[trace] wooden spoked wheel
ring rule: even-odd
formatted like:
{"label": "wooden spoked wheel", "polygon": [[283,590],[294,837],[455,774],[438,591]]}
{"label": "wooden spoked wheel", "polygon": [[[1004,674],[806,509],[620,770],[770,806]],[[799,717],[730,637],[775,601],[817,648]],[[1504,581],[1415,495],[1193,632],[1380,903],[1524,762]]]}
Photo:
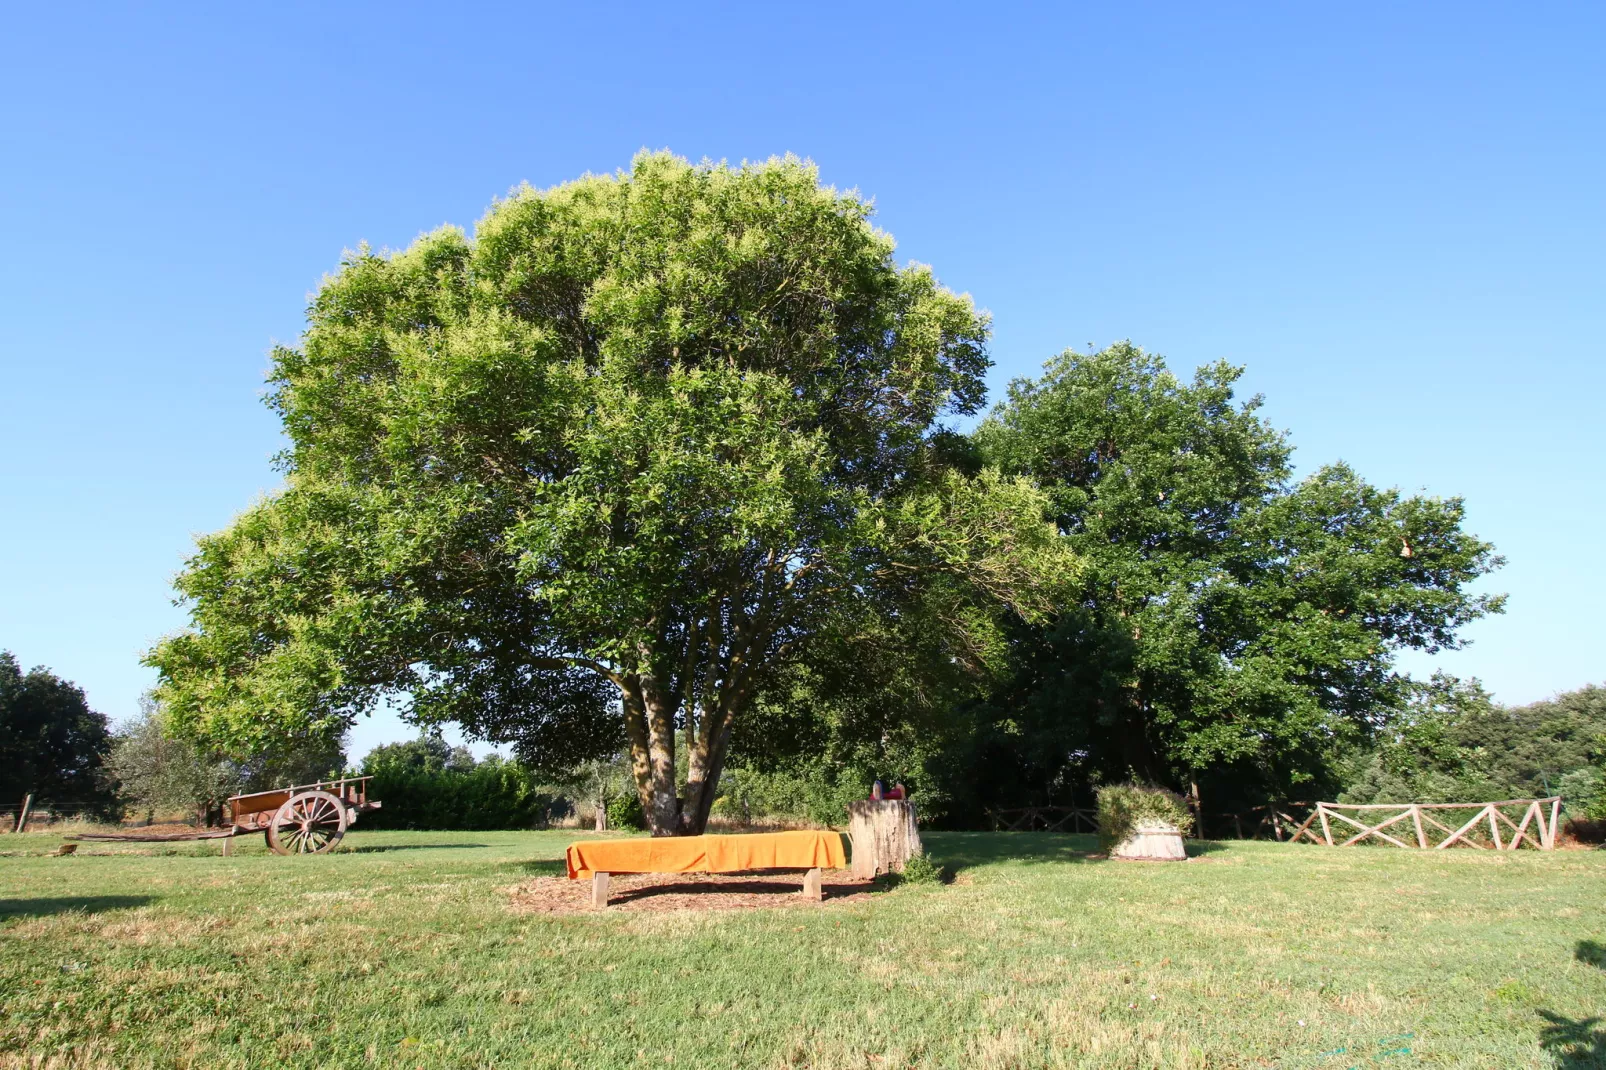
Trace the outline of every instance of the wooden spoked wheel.
{"label": "wooden spoked wheel", "polygon": [[348,824],[346,808],[342,801],[330,793],[319,790],[297,794],[285,802],[275,814],[266,832],[267,843],[274,852],[283,855],[323,853],[333,848],[343,836]]}

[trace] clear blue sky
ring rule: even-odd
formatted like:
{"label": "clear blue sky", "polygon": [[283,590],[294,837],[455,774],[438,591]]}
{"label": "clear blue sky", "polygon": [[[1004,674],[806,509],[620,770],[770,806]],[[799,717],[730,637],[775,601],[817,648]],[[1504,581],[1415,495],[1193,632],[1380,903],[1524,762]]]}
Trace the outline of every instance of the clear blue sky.
{"label": "clear blue sky", "polygon": [[[395,248],[444,221],[471,226],[493,199],[524,179],[539,186],[625,165],[641,146],[734,161],[790,151],[816,160],[828,181],[872,196],[903,257],[921,260],[995,314],[995,389],[1063,348],[1130,338],[1184,369],[1221,357],[1242,364],[1306,469],[1342,457],[1375,482],[1467,498],[1471,526],[1511,559],[1488,587],[1511,593],[1509,613],[1469,628],[1471,647],[1437,661],[1515,703],[1606,679],[1602,397],[1605,380],[1606,6],[1150,4],[800,7],[772,15],[755,6],[477,5],[334,5],[11,6],[0,73],[0,200],[10,237],[0,270],[0,646],[82,684],[96,708],[121,719],[152,680],[139,653],[185,620],[168,590],[195,533],[216,529],[274,484],[278,426],[259,400],[269,344],[296,339],[308,291],[359,241]],[[358,727],[352,752],[409,732],[391,717]]]}

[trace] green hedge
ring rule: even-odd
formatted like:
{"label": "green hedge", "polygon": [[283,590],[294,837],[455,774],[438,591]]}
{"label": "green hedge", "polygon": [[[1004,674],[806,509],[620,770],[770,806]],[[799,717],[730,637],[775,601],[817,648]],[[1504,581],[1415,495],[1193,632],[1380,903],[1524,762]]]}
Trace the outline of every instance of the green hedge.
{"label": "green hedge", "polygon": [[374,779],[369,784],[369,796],[384,803],[381,809],[361,817],[362,828],[440,830],[483,830],[529,828],[545,825],[555,797],[541,787],[521,764],[491,757],[466,769],[413,770],[382,766],[373,770]]}

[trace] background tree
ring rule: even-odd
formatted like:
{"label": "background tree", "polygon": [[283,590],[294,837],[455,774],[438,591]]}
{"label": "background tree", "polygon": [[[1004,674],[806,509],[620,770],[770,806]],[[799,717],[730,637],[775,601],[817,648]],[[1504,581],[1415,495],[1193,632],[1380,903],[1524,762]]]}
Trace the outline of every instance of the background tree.
{"label": "background tree", "polygon": [[81,689],[39,666],[24,674],[12,653],[0,650],[0,797],[20,802],[27,793],[33,793],[36,805],[113,817],[119,810],[117,797],[103,765],[112,743],[106,717],[90,709]]}
{"label": "background tree", "polygon": [[1259,397],[1236,404],[1233,387],[1242,370],[1223,364],[1203,367],[1189,383],[1176,379],[1160,359],[1124,342],[1097,353],[1066,352],[1037,381],[1018,380],[974,437],[985,459],[1010,473],[1030,475],[1051,499],[1055,524],[1087,569],[1051,626],[1025,626],[1017,632],[1015,678],[997,694],[982,751],[986,777],[1048,795],[1089,779],[1135,776],[1188,789],[1208,770],[1222,789],[1289,798],[1333,783],[1337,755],[1370,732],[1405,700],[1405,681],[1393,668],[1397,651],[1454,649],[1460,626],[1501,606],[1501,598],[1469,593],[1467,585],[1500,564],[1491,547],[1462,531],[1462,502],[1376,489],[1340,463],[1293,482],[1286,438],[1258,417]]}
{"label": "background tree", "polygon": [[244,790],[245,779],[240,766],[210,753],[190,740],[174,738],[165,731],[156,702],[148,696],[141,696],[139,717],[122,725],[116,735],[107,765],[132,808],[152,819],[159,812],[181,811],[199,815],[202,824],[211,824],[227,798]]}
{"label": "background tree", "polygon": [[[975,412],[983,401],[987,321],[919,266],[898,267],[864,200],[820,186],[815,170],[791,158],[734,169],[642,154],[627,174],[587,178],[543,192],[524,187],[492,208],[470,239],[452,228],[424,236],[402,255],[354,254],[314,298],[301,348],[275,350],[272,400],[289,434],[285,490],[202,543],[179,582],[196,626],[154,651],[164,705],[186,731],[241,749],[283,732],[338,732],[357,713],[398,692],[418,723],[460,722],[474,736],[513,743],[529,764],[554,769],[629,748],[637,790],[655,834],[702,830],[735,725],[757,696],[837,622],[884,618],[940,576],[965,578],[971,606],[1008,606],[1027,618],[1044,609],[1041,580],[1068,565],[1028,481],[966,475],[948,461],[941,418]],[[949,613],[945,626],[986,628],[986,612]],[[679,745],[689,750],[683,787],[675,777]]]}
{"label": "background tree", "polygon": [[225,801],[232,795],[318,781],[340,774],[346,762],[340,741],[318,736],[282,739],[262,747],[240,760],[228,758],[217,750],[171,733],[158,703],[149,695],[140,697],[140,716],[118,728],[106,767],[115,778],[122,796],[147,816],[160,812],[182,811],[196,814],[200,825],[218,824],[223,820]]}
{"label": "background tree", "polygon": [[1606,688],[1592,686],[1524,706],[1509,707],[1496,703],[1476,680],[1464,681],[1437,673],[1429,682],[1412,684],[1407,706],[1379,730],[1371,744],[1357,750],[1347,761],[1342,799],[1349,802],[1470,801],[1563,795],[1569,814],[1593,818],[1606,817],[1602,809],[1601,768],[1606,759]]}

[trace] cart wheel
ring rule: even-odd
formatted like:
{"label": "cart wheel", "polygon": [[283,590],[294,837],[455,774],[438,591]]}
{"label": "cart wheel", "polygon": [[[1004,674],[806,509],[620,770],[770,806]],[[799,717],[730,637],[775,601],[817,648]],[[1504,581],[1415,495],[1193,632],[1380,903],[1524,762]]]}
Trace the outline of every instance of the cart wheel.
{"label": "cart wheel", "polygon": [[275,814],[266,834],[269,847],[280,855],[325,853],[341,840],[348,823],[345,806],[332,794],[319,790],[297,794],[285,802]]}

